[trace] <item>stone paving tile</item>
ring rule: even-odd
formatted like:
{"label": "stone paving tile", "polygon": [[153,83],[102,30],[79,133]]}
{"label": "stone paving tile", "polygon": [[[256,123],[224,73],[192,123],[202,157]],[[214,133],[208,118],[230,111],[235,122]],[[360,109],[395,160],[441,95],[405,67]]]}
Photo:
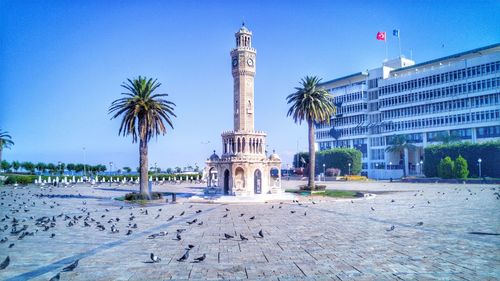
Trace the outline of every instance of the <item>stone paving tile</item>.
{"label": "stone paving tile", "polygon": [[[328,183],[329,188],[336,189],[368,190],[383,193],[369,199],[349,200],[314,199],[315,205],[308,199],[301,199],[301,204],[271,202],[264,204],[191,204],[180,198],[178,204],[131,205],[111,200],[137,187],[83,187],[40,189],[36,187],[20,188],[0,187],[0,220],[6,214],[11,218],[0,222],[0,229],[7,225],[8,229],[0,233],[0,238],[8,237],[9,241],[0,245],[0,259],[10,255],[12,264],[0,273],[0,280],[47,280],[76,259],[80,259],[79,265],[74,271],[61,273],[61,280],[257,280],[500,280],[500,236],[469,234],[470,230],[500,234],[499,201],[492,193],[500,191],[500,187],[492,185],[424,185],[379,182],[375,183]],[[37,232],[20,240],[10,233],[12,216],[20,220],[20,226],[28,224],[28,231]],[[56,226],[45,232],[39,227],[34,226],[34,220],[42,216],[56,217]],[[193,192],[187,185],[154,186],[161,191]],[[96,230],[96,222],[91,222],[91,227],[84,227],[83,219],[87,214],[107,227],[105,231]],[[82,216],[74,226],[67,227],[69,221],[57,216],[62,213],[72,216]],[[187,262],[178,262],[188,244],[195,245]],[[148,235],[162,231],[169,232],[164,238],[148,239]],[[151,251],[163,259],[158,263],[148,263]],[[71,196],[34,198],[33,193]],[[178,228],[184,229],[181,242],[173,240]],[[207,254],[206,261],[192,264],[193,258]],[[130,236],[126,235],[129,223],[138,223]],[[120,232],[111,234],[110,227],[114,223]],[[196,218],[202,225],[185,223]],[[235,239],[224,239],[224,233],[234,235]],[[240,241],[239,233],[247,237],[249,241]],[[257,238],[259,229],[263,230],[264,238]],[[284,182],[295,187],[298,182]],[[172,215],[176,217],[171,221],[166,221]],[[136,217],[129,221],[131,213]],[[15,247],[7,248],[13,242]]]}

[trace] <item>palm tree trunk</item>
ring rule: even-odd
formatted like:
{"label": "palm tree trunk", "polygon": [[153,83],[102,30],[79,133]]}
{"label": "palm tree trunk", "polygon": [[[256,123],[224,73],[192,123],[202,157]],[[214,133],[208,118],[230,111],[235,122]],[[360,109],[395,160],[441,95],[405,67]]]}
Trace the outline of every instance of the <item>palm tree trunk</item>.
{"label": "palm tree trunk", "polygon": [[150,196],[148,188],[148,145],[147,140],[146,140],[142,138],[140,140],[140,146],[139,150],[140,154],[140,193],[145,195]]}
{"label": "palm tree trunk", "polygon": [[314,124],[312,120],[308,120],[308,131],[309,153],[309,174],[308,185],[311,191],[315,190],[315,155],[315,145]]}
{"label": "palm tree trunk", "polygon": [[2,152],[3,148],[1,142],[0,143],[0,164],[2,161]]}
{"label": "palm tree trunk", "polygon": [[403,166],[404,164],[403,171],[404,175],[402,176],[406,177],[409,171],[408,170],[408,149],[405,147],[403,150]]}

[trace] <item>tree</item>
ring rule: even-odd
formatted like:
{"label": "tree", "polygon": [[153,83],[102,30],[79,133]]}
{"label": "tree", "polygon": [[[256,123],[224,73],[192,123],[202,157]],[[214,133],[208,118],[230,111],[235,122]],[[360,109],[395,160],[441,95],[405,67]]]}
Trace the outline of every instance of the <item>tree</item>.
{"label": "tree", "polygon": [[310,161],[308,185],[312,192],[315,188],[315,184],[314,180],[315,172],[315,124],[318,123],[325,122],[329,123],[331,115],[335,113],[335,107],[333,103],[333,97],[323,88],[319,86],[321,79],[315,76],[311,77],[307,76],[300,81],[300,87],[295,88],[296,92],[287,96],[287,104],[291,105],[286,116],[292,116],[295,122],[300,124],[304,121],[306,121],[308,125],[308,136]]}
{"label": "tree", "polygon": [[469,174],[468,165],[467,161],[460,155],[456,158],[454,165],[454,174],[456,178],[461,179],[465,179],[467,178]]}
{"label": "tree", "polygon": [[68,171],[72,173],[74,170],[75,172],[76,165],[71,163],[68,163],[66,167]]}
{"label": "tree", "polygon": [[41,162],[40,162],[35,165],[35,166],[38,171],[38,172],[43,173],[44,173],[47,168],[47,165],[45,163]]}
{"label": "tree", "polygon": [[11,136],[10,136],[7,131],[2,131],[0,128],[0,163],[2,160],[2,152],[4,148],[10,149],[11,146],[14,145],[14,141],[13,143]]}
{"label": "tree", "polygon": [[31,162],[26,161],[21,163],[21,167],[26,171],[32,173],[34,173],[35,169],[35,164],[34,164]]}
{"label": "tree", "polygon": [[125,172],[126,173],[130,173],[132,171],[130,167],[123,167],[123,169]]}
{"label": "tree", "polygon": [[79,164],[75,164],[75,168],[74,169],[76,173],[78,173],[84,171],[84,165],[80,163]]}
{"label": "tree", "polygon": [[121,94],[125,96],[112,102],[108,113],[113,114],[112,119],[122,116],[119,134],[125,136],[132,135],[132,143],[139,141],[140,193],[146,195],[149,199],[148,184],[148,143],[152,137],[156,137],[160,134],[164,136],[167,131],[166,124],[173,129],[172,117],[177,117],[174,113],[174,103],[165,99],[169,95],[165,94],[157,94],[153,92],[162,84],[153,79],[139,76],[138,78],[133,80],[127,78],[128,82],[120,85],[128,91]]}
{"label": "tree", "polygon": [[416,149],[416,146],[408,142],[408,136],[406,135],[396,135],[394,136],[393,137],[393,141],[392,145],[388,146],[386,149],[387,152],[397,152],[400,156],[402,152],[403,154],[403,176],[405,177],[407,176],[407,172],[408,166],[406,163],[407,155],[409,150],[410,151]]}
{"label": "tree", "polygon": [[438,166],[438,176],[444,179],[450,179],[454,177],[454,172],[453,174],[454,168],[454,163],[452,159],[448,156],[441,160]]}
{"label": "tree", "polygon": [[181,168],[177,166],[178,167],[173,168],[175,169],[175,172],[179,173],[183,170]]}
{"label": "tree", "polygon": [[171,168],[167,168],[166,173],[168,174],[172,174],[173,173],[173,169]]}
{"label": "tree", "polygon": [[53,173],[57,170],[56,165],[52,164],[54,163],[49,163],[48,165],[47,163],[47,168],[51,174],[55,174]]}
{"label": "tree", "polygon": [[13,169],[17,172],[19,169],[21,167],[20,162],[16,161],[13,161],[11,164]]}
{"label": "tree", "polygon": [[5,171],[9,170],[11,167],[11,163],[7,162],[9,161],[3,160],[1,162],[1,169]]}

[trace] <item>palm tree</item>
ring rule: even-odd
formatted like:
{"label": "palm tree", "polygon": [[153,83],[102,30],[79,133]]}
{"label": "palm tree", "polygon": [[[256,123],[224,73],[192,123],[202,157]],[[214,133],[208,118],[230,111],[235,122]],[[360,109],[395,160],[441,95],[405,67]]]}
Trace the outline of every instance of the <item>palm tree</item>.
{"label": "palm tree", "polygon": [[153,92],[162,84],[153,79],[139,76],[138,78],[133,80],[127,79],[129,83],[123,83],[121,86],[129,91],[121,94],[125,97],[116,100],[112,103],[109,109],[109,113],[114,113],[112,119],[122,116],[119,134],[124,136],[131,135],[133,144],[139,140],[140,168],[140,193],[147,195],[149,198],[148,185],[148,143],[153,136],[164,135],[167,131],[166,124],[173,129],[172,117],[177,117],[174,113],[174,103],[163,98],[169,96],[166,94],[157,94]]}
{"label": "palm tree", "polygon": [[393,139],[393,144],[387,147],[386,150],[388,152],[396,152],[401,155],[401,152],[403,152],[403,176],[406,177],[407,173],[406,156],[408,153],[408,151],[413,150],[417,148],[416,146],[408,142],[408,136],[406,135],[395,135]]}
{"label": "palm tree", "polygon": [[7,133],[9,132],[5,131],[0,130],[0,163],[2,160],[2,152],[4,148],[6,148],[10,149],[11,146],[14,145],[14,141],[13,143],[11,136]]}
{"label": "palm tree", "polygon": [[335,113],[335,108],[332,96],[323,88],[318,85],[320,83],[321,79],[316,76],[307,76],[301,80],[300,87],[295,88],[296,92],[291,94],[287,98],[287,103],[291,105],[286,116],[292,116],[295,122],[301,124],[302,121],[306,121],[308,125],[308,131],[309,151],[310,159],[308,185],[312,192],[315,188],[314,178],[315,172],[315,123],[324,122],[329,122],[331,115]]}

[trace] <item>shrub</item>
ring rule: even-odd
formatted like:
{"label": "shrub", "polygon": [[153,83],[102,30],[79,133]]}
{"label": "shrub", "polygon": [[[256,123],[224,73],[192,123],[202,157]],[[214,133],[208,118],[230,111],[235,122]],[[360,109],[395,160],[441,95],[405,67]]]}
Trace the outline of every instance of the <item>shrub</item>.
{"label": "shrub", "polygon": [[37,177],[33,175],[7,175],[7,179],[5,180],[5,184],[15,184],[15,183],[24,185],[34,183],[34,181]]}
{"label": "shrub", "polygon": [[[324,191],[326,189],[326,185],[315,185],[315,191]],[[302,185],[298,188],[302,191],[310,191],[310,189],[308,185]]]}
{"label": "shrub", "polygon": [[467,178],[469,174],[468,165],[467,161],[460,155],[456,158],[454,165],[454,174],[456,178],[461,179],[465,179]]}
{"label": "shrub", "polygon": [[[127,193],[125,196],[125,200],[130,201],[144,200],[148,200],[148,198],[146,194],[138,193],[135,192],[131,193]],[[163,194],[159,192],[152,192],[151,195],[151,200],[163,199]]]}
{"label": "shrub", "polygon": [[[360,174],[362,167],[361,159],[363,154],[359,150],[351,148],[332,148],[334,149],[325,150],[317,152],[316,159],[316,174],[323,173],[323,163],[328,169],[334,167],[344,172],[344,175],[348,173],[349,169],[348,163],[352,163],[350,168],[351,174]],[[309,160],[309,156],[307,152],[302,152],[298,154],[299,161],[302,157],[307,163]],[[297,153],[294,157],[294,165],[297,165]],[[305,165],[303,163],[299,162],[300,167]]]}
{"label": "shrub", "polygon": [[454,178],[454,163],[450,157],[449,156],[447,157],[443,158],[440,162],[438,166],[438,176],[444,179],[449,179]]}
{"label": "shrub", "polygon": [[424,172],[426,177],[434,177],[438,176],[437,169],[441,159],[447,156],[454,158],[457,158],[460,154],[470,165],[468,168],[470,172],[470,176],[475,177],[479,176],[479,167],[477,164],[478,157],[482,159],[482,175],[485,176],[500,178],[500,170],[497,164],[500,157],[500,141],[491,141],[487,142],[474,144],[468,142],[462,143],[457,143],[445,145],[432,145],[425,148]]}

